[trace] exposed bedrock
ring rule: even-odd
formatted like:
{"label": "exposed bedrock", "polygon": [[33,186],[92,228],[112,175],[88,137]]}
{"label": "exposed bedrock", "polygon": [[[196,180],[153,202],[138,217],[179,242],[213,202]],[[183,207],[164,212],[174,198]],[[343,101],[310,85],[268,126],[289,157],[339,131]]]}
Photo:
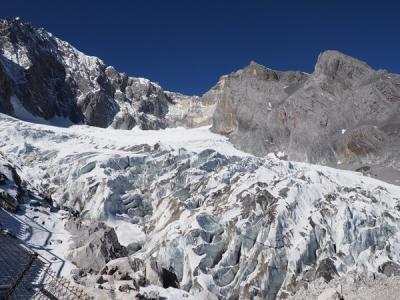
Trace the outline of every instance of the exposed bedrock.
{"label": "exposed bedrock", "polygon": [[217,85],[212,89],[212,93],[218,93],[218,100],[213,118],[213,131],[227,135],[236,146],[245,151],[260,155],[264,155],[270,152],[284,152],[290,160],[332,165],[336,167],[353,169],[368,168],[365,173],[396,183],[400,174],[399,155],[400,151],[400,125],[398,117],[400,110],[400,76],[383,70],[374,70],[365,63],[335,51],[326,51],[319,56],[314,72],[310,74],[290,71],[286,72],[274,71],[253,62],[244,69],[222,77]]}

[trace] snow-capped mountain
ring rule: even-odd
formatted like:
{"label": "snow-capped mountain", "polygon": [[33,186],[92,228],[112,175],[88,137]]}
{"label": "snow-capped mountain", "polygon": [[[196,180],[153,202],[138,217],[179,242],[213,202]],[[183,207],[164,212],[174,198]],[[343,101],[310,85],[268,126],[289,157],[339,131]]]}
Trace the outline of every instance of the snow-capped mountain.
{"label": "snow-capped mountain", "polygon": [[[0,82],[1,86],[0,97],[0,112],[15,116],[22,119],[61,124],[82,123],[93,126],[123,129],[130,129],[137,126],[143,129],[160,129],[168,126],[197,124],[195,120],[190,119],[192,111],[206,114],[202,123],[210,124],[211,114],[207,114],[210,105],[204,105],[198,97],[191,97],[164,91],[158,84],[143,78],[133,78],[119,72],[96,57],[86,55],[76,49],[68,43],[59,39],[43,29],[35,29],[30,24],[22,22],[19,18],[11,18],[0,21]],[[179,112],[173,107],[179,105]]]}
{"label": "snow-capped mountain", "polygon": [[[83,218],[104,221],[115,229],[117,235],[129,256],[108,262],[109,266],[124,268],[136,282],[145,282],[154,286],[175,287],[201,297],[215,295],[221,299],[271,299],[288,297],[315,280],[329,281],[352,272],[367,275],[382,273],[388,268],[400,268],[400,188],[353,172],[281,160],[273,155],[261,159],[236,150],[224,137],[210,133],[208,128],[187,129],[179,128],[144,132],[140,130],[109,132],[113,130],[82,126],[63,128],[32,124],[1,115],[0,151],[12,162],[19,166],[26,181],[39,192],[50,194],[57,206],[75,209]],[[103,286],[111,286],[111,277],[93,262],[96,258],[82,240],[75,241],[79,248],[73,247],[68,257],[84,270],[92,269],[96,272],[76,280],[84,285],[94,284],[93,274],[102,274]]]}

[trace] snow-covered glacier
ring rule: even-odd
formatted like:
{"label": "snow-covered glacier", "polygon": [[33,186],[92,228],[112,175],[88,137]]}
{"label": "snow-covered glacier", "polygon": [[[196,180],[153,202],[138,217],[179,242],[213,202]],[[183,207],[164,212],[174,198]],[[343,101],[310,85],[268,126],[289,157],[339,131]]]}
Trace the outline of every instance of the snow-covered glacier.
{"label": "snow-covered glacier", "polygon": [[[106,294],[115,287],[115,274],[109,271],[118,268],[128,274],[129,282],[135,282],[136,288],[119,290],[117,295],[122,299],[150,289],[171,299],[185,298],[204,299],[279,299],[295,297],[297,292],[318,281],[328,284],[351,274],[370,277],[400,273],[400,187],[363,176],[359,173],[310,164],[285,161],[272,154],[262,157],[256,157],[237,150],[222,136],[210,132],[208,127],[190,129],[176,128],[154,131],[131,130],[123,131],[78,125],[65,128],[29,123],[0,114],[0,148],[3,165],[14,165],[26,185],[54,202],[56,206],[72,211],[76,222],[103,222],[114,229],[120,244],[127,249],[119,258],[106,260],[106,265],[97,269],[83,241],[76,241],[79,228],[67,227],[75,237],[75,244],[65,256],[86,274],[75,280],[86,288],[101,287]],[[17,190],[17,185],[8,185],[9,190]],[[6,177],[12,182],[12,174],[8,172]]]}

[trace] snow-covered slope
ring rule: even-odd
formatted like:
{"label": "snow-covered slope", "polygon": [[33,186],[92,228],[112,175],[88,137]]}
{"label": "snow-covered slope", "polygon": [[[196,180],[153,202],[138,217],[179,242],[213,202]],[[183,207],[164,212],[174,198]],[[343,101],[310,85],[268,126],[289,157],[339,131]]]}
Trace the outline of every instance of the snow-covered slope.
{"label": "snow-covered slope", "polygon": [[[35,189],[49,196],[59,205],[76,209],[83,218],[103,220],[115,228],[118,236],[129,251],[128,259],[108,262],[129,269],[130,278],[153,286],[176,287],[203,298],[208,291],[222,299],[271,299],[288,297],[307,284],[320,278],[327,281],[350,272],[361,274],[385,273],[385,268],[400,268],[400,187],[362,176],[358,173],[302,163],[294,163],[280,160],[273,155],[262,158],[253,157],[235,149],[224,137],[212,133],[205,127],[194,129],[175,128],[158,131],[120,131],[82,126],[62,128],[23,122],[5,115],[0,115],[0,150],[9,161],[21,166],[21,171]],[[81,283],[91,285],[89,278],[81,279]],[[101,279],[107,281],[111,278],[105,273]]]}

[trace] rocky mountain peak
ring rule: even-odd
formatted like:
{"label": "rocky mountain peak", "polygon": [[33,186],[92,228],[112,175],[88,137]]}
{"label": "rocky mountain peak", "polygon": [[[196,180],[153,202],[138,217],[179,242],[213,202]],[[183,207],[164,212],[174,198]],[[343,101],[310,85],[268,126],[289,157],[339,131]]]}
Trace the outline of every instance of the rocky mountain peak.
{"label": "rocky mountain peak", "polygon": [[359,81],[364,79],[369,76],[373,73],[373,69],[366,63],[337,51],[333,50],[328,50],[321,53],[318,58],[315,68],[315,75],[324,75],[332,79],[336,79],[340,78],[344,80],[355,81]]}
{"label": "rocky mountain peak", "polygon": [[219,84],[212,89],[212,95],[218,99],[213,119],[213,131],[228,136],[232,142],[242,150],[259,155],[265,155],[270,152],[285,152],[290,160],[327,164],[343,168],[367,170],[369,174],[391,181],[397,180],[400,168],[398,156],[400,145],[400,137],[395,116],[400,113],[400,76],[380,70],[375,71],[368,64],[339,52],[330,50],[320,54],[313,73],[274,71],[253,62],[248,66],[227,77],[223,85]]}
{"label": "rocky mountain peak", "polygon": [[251,61],[249,65],[244,68],[242,73],[243,75],[252,77],[259,80],[275,80],[275,81],[279,80],[279,72],[275,71],[271,69],[261,65],[253,61]]}
{"label": "rocky mountain peak", "polygon": [[0,43],[1,49],[4,55],[9,54],[5,52],[10,52],[14,51],[19,48],[23,47],[26,53],[18,53],[20,54],[24,54],[28,57],[24,58],[27,60],[32,57],[35,53],[31,53],[34,48],[41,47],[47,48],[49,51],[54,50],[55,41],[53,41],[52,36],[43,29],[42,28],[38,29],[34,28],[31,23],[24,22],[18,17],[11,17],[4,19],[0,20]]}
{"label": "rocky mountain peak", "polygon": [[[168,94],[160,85],[143,78],[130,77],[107,65],[97,57],[86,55],[75,48],[68,43],[57,38],[43,29],[36,29],[28,23],[24,23],[18,18],[8,18],[0,22],[0,80],[2,87],[0,94],[0,112],[12,115],[26,120],[45,123],[54,123],[61,119],[63,123],[82,123],[93,126],[104,127],[112,127],[118,129],[130,129],[137,126],[143,129],[158,129],[170,126],[197,124],[197,120],[187,119],[195,116],[189,111],[194,109],[203,115],[201,119],[201,124],[208,124],[211,119],[209,105],[205,106],[196,102],[199,98],[178,96],[172,99],[176,94],[172,93]],[[184,100],[183,106],[178,104]],[[174,105],[180,108],[174,109]]]}
{"label": "rocky mountain peak", "polygon": [[4,37],[4,35],[5,31],[9,31],[9,33],[20,33],[33,32],[34,30],[31,24],[29,23],[22,22],[20,18],[18,17],[8,17],[0,20],[0,27],[2,31],[2,37]]}

